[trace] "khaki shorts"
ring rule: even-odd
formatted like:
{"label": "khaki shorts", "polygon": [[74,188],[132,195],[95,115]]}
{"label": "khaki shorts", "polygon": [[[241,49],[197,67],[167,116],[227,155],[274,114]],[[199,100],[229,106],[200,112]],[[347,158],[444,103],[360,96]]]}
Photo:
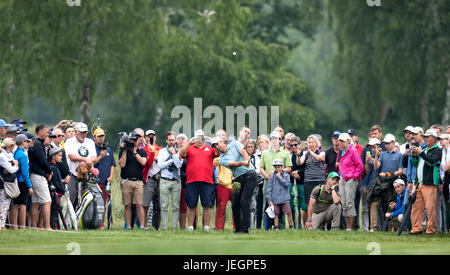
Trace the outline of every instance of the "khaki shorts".
{"label": "khaki shorts", "polygon": [[[144,190],[143,185],[144,187],[143,181],[134,181],[126,180],[125,182],[121,184],[122,198],[123,205],[132,205],[130,204],[142,205],[143,203],[143,196]],[[124,181],[122,178],[122,182]]]}
{"label": "khaki shorts", "polygon": [[33,192],[34,190],[32,197],[32,203],[38,203],[42,204],[47,203],[52,201],[50,195],[50,193],[48,183],[46,178],[42,176],[35,174],[31,173],[33,174],[30,174],[30,180],[32,184]]}

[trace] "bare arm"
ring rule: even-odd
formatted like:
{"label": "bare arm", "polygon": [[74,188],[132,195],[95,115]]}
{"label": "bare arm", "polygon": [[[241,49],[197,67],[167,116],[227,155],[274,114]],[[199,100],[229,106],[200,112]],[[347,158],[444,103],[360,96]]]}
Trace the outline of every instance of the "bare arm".
{"label": "bare arm", "polygon": [[128,151],[124,150],[120,159],[119,160],[119,166],[122,168],[124,168],[126,165],[127,152]]}

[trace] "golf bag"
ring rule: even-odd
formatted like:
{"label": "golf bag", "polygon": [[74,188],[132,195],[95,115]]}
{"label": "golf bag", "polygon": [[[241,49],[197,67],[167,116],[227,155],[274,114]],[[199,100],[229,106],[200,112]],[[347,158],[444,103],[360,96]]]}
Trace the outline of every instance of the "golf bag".
{"label": "golf bag", "polygon": [[103,223],[105,216],[105,204],[101,189],[98,186],[95,178],[91,177],[89,181],[87,180],[83,180],[82,188],[82,193],[81,202],[78,208],[77,207],[76,215],[78,223],[78,227],[81,229],[98,229]]}

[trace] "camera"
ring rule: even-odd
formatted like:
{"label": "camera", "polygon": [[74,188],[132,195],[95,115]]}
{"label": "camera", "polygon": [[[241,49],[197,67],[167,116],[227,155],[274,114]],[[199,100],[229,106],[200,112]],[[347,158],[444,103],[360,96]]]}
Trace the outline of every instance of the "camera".
{"label": "camera", "polygon": [[101,148],[102,152],[104,150],[107,150],[107,148],[109,145],[110,144],[106,143],[102,145]]}
{"label": "camera", "polygon": [[168,169],[169,172],[172,172],[177,169],[177,168],[173,162],[172,162],[167,169]]}
{"label": "camera", "polygon": [[122,143],[126,146],[124,148],[128,151],[133,151],[135,146],[135,142],[136,142],[138,138],[135,132],[131,132],[129,135],[125,132],[121,132],[117,134],[120,140],[120,143]]}

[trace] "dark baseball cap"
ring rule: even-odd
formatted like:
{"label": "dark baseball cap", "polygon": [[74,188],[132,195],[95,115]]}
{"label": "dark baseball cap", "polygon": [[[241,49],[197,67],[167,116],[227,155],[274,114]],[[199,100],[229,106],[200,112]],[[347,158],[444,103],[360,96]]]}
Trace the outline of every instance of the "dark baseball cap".
{"label": "dark baseball cap", "polygon": [[27,122],[19,118],[16,118],[12,120],[11,123],[12,124],[27,124]]}
{"label": "dark baseball cap", "polygon": [[342,132],[338,130],[337,130],[333,132],[332,137],[339,136]]}
{"label": "dark baseball cap", "polygon": [[350,135],[357,135],[356,131],[353,129],[348,129],[347,133]]}
{"label": "dark baseball cap", "polygon": [[32,138],[33,140],[34,135],[33,134],[29,132],[24,132],[26,133],[22,133],[27,136],[27,138],[31,140]]}

